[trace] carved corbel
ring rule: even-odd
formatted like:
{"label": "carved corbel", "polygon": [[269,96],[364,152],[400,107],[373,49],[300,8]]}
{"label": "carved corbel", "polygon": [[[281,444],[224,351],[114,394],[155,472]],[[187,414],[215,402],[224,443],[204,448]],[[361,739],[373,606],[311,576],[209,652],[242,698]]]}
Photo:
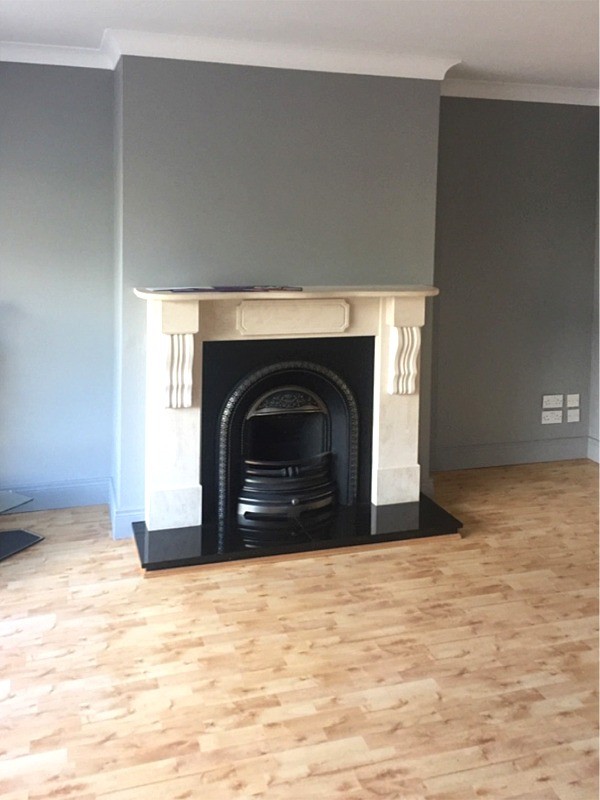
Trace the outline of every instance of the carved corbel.
{"label": "carved corbel", "polygon": [[165,390],[166,394],[165,401],[165,407],[175,409],[192,407],[193,369],[194,345],[194,334],[189,333],[185,334],[167,334],[167,357]]}
{"label": "carved corbel", "polygon": [[417,390],[418,368],[421,334],[419,326],[402,327],[390,326],[389,338],[388,395],[407,395],[414,394]]}
{"label": "carved corbel", "polygon": [[162,302],[162,333],[166,336],[165,361],[165,407],[176,409],[192,407],[194,347],[194,335],[199,329],[198,302]]}
{"label": "carved corbel", "polygon": [[421,341],[421,327],[424,323],[424,303],[405,298],[394,297],[387,299],[385,307],[385,322],[388,327],[388,355],[387,394],[392,395],[410,395],[418,392],[418,379],[419,357]]}

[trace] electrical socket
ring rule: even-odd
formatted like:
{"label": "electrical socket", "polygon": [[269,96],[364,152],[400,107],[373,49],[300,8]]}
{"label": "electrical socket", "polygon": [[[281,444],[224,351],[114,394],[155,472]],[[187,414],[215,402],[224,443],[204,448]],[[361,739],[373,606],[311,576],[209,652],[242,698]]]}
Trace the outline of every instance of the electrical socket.
{"label": "electrical socket", "polygon": [[562,408],[563,404],[563,394],[555,394],[553,395],[543,395],[542,402],[542,409],[551,409]]}
{"label": "electrical socket", "polygon": [[568,408],[579,408],[580,404],[580,394],[567,394],[566,399],[566,404]]}
{"label": "electrical socket", "polygon": [[541,424],[557,424],[562,423],[563,419],[563,410],[547,410],[542,412],[541,417]]}
{"label": "electrical socket", "polygon": [[567,408],[567,422],[580,422],[580,408]]}

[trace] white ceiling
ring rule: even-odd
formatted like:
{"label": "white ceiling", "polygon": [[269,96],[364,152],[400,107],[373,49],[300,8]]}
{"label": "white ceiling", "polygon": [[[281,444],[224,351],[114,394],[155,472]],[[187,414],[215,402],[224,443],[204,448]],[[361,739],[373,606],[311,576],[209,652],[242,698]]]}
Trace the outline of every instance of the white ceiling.
{"label": "white ceiling", "polygon": [[512,96],[518,99],[553,99],[566,102],[597,102],[598,72],[598,3],[593,0],[0,0],[0,60],[68,64],[112,68],[121,53],[320,70],[442,79],[446,73],[445,93],[479,96]]}

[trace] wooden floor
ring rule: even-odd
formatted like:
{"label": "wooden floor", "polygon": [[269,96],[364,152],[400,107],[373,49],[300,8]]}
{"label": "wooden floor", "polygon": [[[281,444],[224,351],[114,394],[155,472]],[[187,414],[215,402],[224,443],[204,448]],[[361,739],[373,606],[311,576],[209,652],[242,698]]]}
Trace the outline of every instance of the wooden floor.
{"label": "wooden floor", "polygon": [[446,473],[437,477],[437,500],[465,523],[463,536],[143,574],[132,541],[111,542],[106,508],[97,507],[3,516],[0,528],[26,527],[45,536],[46,540],[0,564],[0,797],[4,800],[56,799],[148,800],[269,798],[289,800],[395,798],[399,800],[595,800],[598,795],[597,544],[598,468],[588,461]]}

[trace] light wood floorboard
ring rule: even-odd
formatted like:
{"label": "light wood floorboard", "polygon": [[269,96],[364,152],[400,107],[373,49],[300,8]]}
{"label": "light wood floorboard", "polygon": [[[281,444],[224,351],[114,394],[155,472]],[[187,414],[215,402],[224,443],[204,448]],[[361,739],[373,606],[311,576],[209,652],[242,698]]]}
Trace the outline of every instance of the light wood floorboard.
{"label": "light wood floorboard", "polygon": [[446,473],[436,476],[437,501],[464,521],[464,535],[143,574],[132,541],[111,542],[106,508],[94,507],[2,516],[0,530],[22,526],[46,536],[44,541],[0,564],[0,797],[4,800],[131,800],[201,798],[205,800],[276,800],[393,798],[400,800],[587,800],[598,797],[597,735],[598,731],[598,467],[589,460]]}

